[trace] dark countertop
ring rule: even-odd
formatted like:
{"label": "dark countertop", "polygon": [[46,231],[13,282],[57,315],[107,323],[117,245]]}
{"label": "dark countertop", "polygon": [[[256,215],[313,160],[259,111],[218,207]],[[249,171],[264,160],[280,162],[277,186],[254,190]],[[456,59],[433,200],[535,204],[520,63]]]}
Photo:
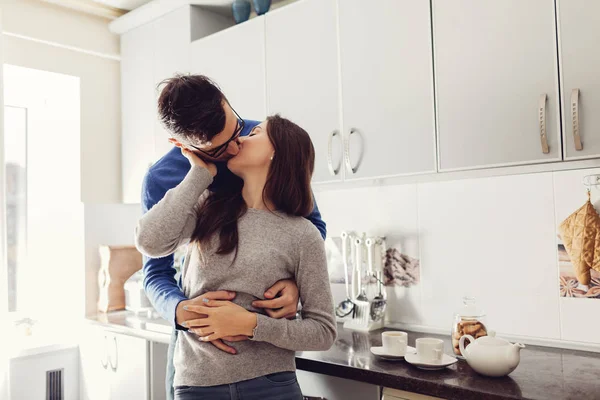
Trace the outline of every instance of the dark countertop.
{"label": "dark countertop", "polygon": [[[394,362],[377,359],[369,350],[371,346],[381,346],[381,330],[368,333],[362,333],[345,330],[338,324],[338,339],[332,348],[325,352],[302,352],[297,354],[296,365],[300,369],[412,392],[448,399],[468,400],[497,399],[574,400],[600,400],[600,354],[569,350],[532,346],[528,346],[521,351],[521,361],[516,370],[507,377],[499,378],[490,378],[479,375],[469,367],[466,361],[461,361],[441,371],[424,371],[416,368],[404,361]],[[436,337],[444,340],[446,354],[453,354],[449,335],[443,336],[408,332],[408,344],[414,347],[416,338],[425,337]]]}
{"label": "dark countertop", "polygon": [[[403,361],[395,362],[380,360],[370,353],[370,346],[381,346],[381,330],[368,333],[362,333],[345,330],[339,323],[337,340],[330,350],[323,352],[299,352],[296,357],[296,364],[299,369],[411,392],[448,399],[467,400],[521,399],[544,400],[600,400],[600,354],[579,351],[530,346],[521,351],[521,362],[515,371],[506,378],[490,378],[479,375],[469,367],[466,361],[461,361],[441,371],[422,371]],[[152,331],[131,323],[133,313],[117,312],[87,318],[88,322],[116,332],[140,337],[157,342],[168,343],[170,334],[163,332]],[[453,354],[449,335],[443,336],[409,332],[409,345],[414,346],[418,337],[436,337],[444,340],[446,354]]]}

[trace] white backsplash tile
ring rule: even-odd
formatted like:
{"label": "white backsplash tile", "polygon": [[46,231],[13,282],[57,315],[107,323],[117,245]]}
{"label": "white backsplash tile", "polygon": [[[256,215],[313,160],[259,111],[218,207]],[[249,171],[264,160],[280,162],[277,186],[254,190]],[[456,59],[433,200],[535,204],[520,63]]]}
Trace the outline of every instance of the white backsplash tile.
{"label": "white backsplash tile", "polygon": [[[558,298],[557,225],[586,200],[585,190],[581,183],[583,175],[600,174],[600,169],[581,170],[428,183],[332,190],[315,190],[317,201],[331,237],[339,236],[341,230],[354,230],[373,235],[386,235],[388,247],[397,247],[403,253],[421,260],[421,282],[413,287],[388,287],[388,321],[450,330],[454,312],[464,295],[474,295],[486,312],[490,328],[506,334],[573,341],[599,343],[600,320],[594,316],[600,315],[600,299]],[[85,205],[87,309],[94,310],[97,291],[98,244],[132,244],[132,231],[140,214],[139,205]],[[344,285],[335,285],[336,301],[345,298]],[[592,201],[600,208],[600,189],[592,189]]]}
{"label": "white backsplash tile", "polygon": [[418,189],[422,280],[422,324],[428,326],[450,329],[454,312],[459,305],[462,296],[468,295],[477,297],[479,305],[487,312],[489,327],[497,331],[516,335],[555,338],[559,338],[558,291],[553,200],[552,173],[420,184]]}
{"label": "white backsplash tile", "polygon": [[600,299],[560,298],[561,334],[561,339],[569,341],[596,343],[600,343],[600,318],[598,318],[600,311]]}
{"label": "white backsplash tile", "polygon": [[343,230],[351,230],[365,232],[369,235],[386,235],[388,247],[398,245],[401,252],[416,258],[419,258],[416,184],[409,185],[385,186],[316,192],[317,203],[323,217],[327,224],[328,235],[332,237],[339,236]]}
{"label": "white backsplash tile", "polygon": [[[342,230],[352,230],[360,232],[365,232],[369,235],[385,235],[387,247],[396,247],[403,253],[415,258],[419,257],[417,198],[416,183],[407,185],[385,186],[319,192],[315,194],[319,208],[327,225],[328,235],[332,237],[339,236]],[[388,300],[387,312],[388,320],[410,324],[420,324],[419,312],[420,306],[420,284],[408,288],[395,286],[387,288]],[[345,298],[345,293],[336,287],[335,292],[338,296],[334,299],[338,302]]]}
{"label": "white backsplash tile", "polygon": [[394,322],[408,324],[420,325],[422,324],[420,312],[421,306],[421,285],[420,283],[409,288],[397,286],[391,286],[387,287],[388,302],[386,312],[386,320],[389,322]]}

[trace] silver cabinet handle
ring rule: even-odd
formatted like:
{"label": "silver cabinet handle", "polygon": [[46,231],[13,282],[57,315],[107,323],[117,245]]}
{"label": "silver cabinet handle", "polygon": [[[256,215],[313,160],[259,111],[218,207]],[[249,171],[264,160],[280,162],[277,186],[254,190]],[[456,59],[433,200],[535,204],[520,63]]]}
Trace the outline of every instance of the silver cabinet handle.
{"label": "silver cabinet handle", "polygon": [[109,357],[109,360],[112,370],[116,372],[118,367],[118,352],[117,341],[115,336],[113,336],[113,341],[115,358],[114,365],[113,362],[112,357]]}
{"label": "silver cabinet handle", "polygon": [[327,157],[328,167],[329,171],[332,176],[336,176],[339,173],[340,169],[340,165],[338,165],[335,169],[333,165],[332,154],[332,145],[333,137],[335,136],[339,136],[339,132],[338,130],[334,130],[334,131],[330,133],[328,140],[328,150]]}
{"label": "silver cabinet handle", "polygon": [[357,172],[360,165],[360,160],[358,161],[356,166],[354,168],[350,159],[350,141],[352,134],[356,134],[360,135],[360,133],[357,129],[353,128],[352,128],[349,133],[349,134],[345,143],[345,152],[344,150],[345,155],[344,155],[346,167],[347,171],[352,173],[353,175]]}
{"label": "silver cabinet handle", "polygon": [[579,89],[573,89],[571,95],[571,100],[572,122],[573,135],[575,147],[576,151],[581,151],[583,148],[581,140],[579,124]]}
{"label": "silver cabinet handle", "polygon": [[107,337],[105,334],[104,339],[104,357],[100,359],[100,363],[105,370],[108,366],[108,344]]}
{"label": "silver cabinet handle", "polygon": [[539,99],[539,110],[538,114],[539,120],[540,135],[542,150],[544,154],[548,154],[549,150],[547,138],[546,121],[546,104],[547,96],[546,94],[542,94]]}

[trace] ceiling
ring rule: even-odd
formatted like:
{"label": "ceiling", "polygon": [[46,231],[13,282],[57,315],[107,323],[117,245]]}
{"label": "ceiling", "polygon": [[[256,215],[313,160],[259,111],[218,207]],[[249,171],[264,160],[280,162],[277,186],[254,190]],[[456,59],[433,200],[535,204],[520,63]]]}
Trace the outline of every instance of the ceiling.
{"label": "ceiling", "polygon": [[125,10],[132,10],[145,4],[152,0],[93,0],[95,1],[111,7],[117,8]]}

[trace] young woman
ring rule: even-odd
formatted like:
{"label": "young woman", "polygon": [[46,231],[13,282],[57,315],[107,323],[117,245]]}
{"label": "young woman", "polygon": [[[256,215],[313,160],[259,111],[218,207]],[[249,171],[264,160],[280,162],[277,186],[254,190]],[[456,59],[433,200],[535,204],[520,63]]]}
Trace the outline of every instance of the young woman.
{"label": "young woman", "polygon": [[[310,181],[314,167],[314,149],[307,133],[297,125],[279,116],[272,116],[258,126],[246,137],[239,139],[239,153],[228,162],[228,167],[235,175],[232,182],[212,192],[207,190],[217,172],[214,165],[204,162],[192,150],[181,148],[193,167],[183,181],[142,217],[136,230],[136,245],[141,252],[151,257],[161,257],[172,253],[181,245],[190,243],[182,272],[182,282],[185,295],[190,298],[209,291],[226,290],[238,293],[233,301],[207,301],[204,306],[188,306],[189,310],[202,314],[205,318],[185,322],[184,326],[194,333],[179,334],[174,358],[176,399],[302,399],[295,373],[295,351],[328,350],[335,340],[336,326],[323,241],[316,227],[305,218],[313,209]],[[302,318],[297,320],[273,319],[252,307],[252,302],[262,297],[266,289],[281,279],[296,279],[302,305]],[[218,339],[232,339],[241,335],[248,336],[250,340],[235,342],[237,354],[233,355],[221,351],[207,342]]]}

